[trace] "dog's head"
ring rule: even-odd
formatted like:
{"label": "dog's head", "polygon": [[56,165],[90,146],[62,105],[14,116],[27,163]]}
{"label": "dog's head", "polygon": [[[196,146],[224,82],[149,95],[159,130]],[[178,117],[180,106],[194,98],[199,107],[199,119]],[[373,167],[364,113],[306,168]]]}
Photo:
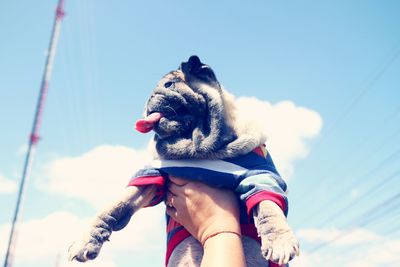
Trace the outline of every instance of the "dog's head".
{"label": "dog's head", "polygon": [[212,69],[207,65],[203,64],[197,56],[191,56],[187,62],[183,62],[178,70],[172,71],[164,76],[157,85],[147,103],[145,107],[145,118],[140,120],[136,124],[136,129],[142,132],[155,131],[155,143],[158,154],[163,158],[171,159],[194,158],[210,158],[235,156],[229,151],[234,143],[234,150],[239,150],[238,144],[234,142],[238,138],[233,126],[233,105],[222,89]]}

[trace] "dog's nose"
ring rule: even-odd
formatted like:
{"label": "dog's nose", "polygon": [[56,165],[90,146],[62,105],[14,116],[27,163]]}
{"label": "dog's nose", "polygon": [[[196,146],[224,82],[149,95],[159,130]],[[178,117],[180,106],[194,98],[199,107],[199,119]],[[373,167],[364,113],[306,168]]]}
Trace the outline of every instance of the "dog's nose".
{"label": "dog's nose", "polygon": [[189,58],[188,63],[192,66],[197,66],[202,65],[202,64],[198,56],[194,55],[193,55]]}
{"label": "dog's nose", "polygon": [[187,62],[183,62],[181,65],[181,68],[184,73],[189,73],[196,72],[196,70],[200,69],[203,64],[201,62],[198,56],[194,55],[190,57]]}

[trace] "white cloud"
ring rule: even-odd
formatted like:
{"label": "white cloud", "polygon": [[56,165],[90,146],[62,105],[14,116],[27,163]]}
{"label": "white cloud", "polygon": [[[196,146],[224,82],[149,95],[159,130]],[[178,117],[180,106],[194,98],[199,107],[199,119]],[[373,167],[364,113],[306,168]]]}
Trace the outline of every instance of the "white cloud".
{"label": "white cloud", "polygon": [[299,257],[291,262],[291,267],[302,267],[323,266],[327,267],[342,266],[356,267],[395,266],[395,263],[400,263],[400,239],[383,236],[363,228],[358,228],[351,231],[343,231],[336,229],[304,229],[297,232],[297,235],[300,240],[300,244],[306,245],[310,248],[321,243],[331,241],[340,234],[344,237],[337,239],[328,246],[310,254],[304,246]]}
{"label": "white cloud", "polygon": [[66,157],[55,160],[47,164],[44,168],[44,179],[39,180],[39,187],[53,193],[59,193],[71,197],[83,199],[97,208],[102,207],[115,198],[128,183],[130,178],[136,170],[143,166],[149,159],[148,154],[144,151],[136,151],[127,147],[119,146],[102,145],[78,157]]}
{"label": "white cloud", "polygon": [[304,107],[296,106],[292,101],[284,101],[274,104],[254,98],[248,97],[241,97],[237,99],[238,107],[238,111],[240,115],[249,120],[256,120],[262,125],[262,129],[266,132],[268,137],[267,142],[267,148],[271,153],[278,169],[284,178],[289,178],[293,173],[293,164],[294,160],[306,157],[309,151],[306,141],[313,138],[319,134],[322,127],[322,117],[316,112]]}
{"label": "white cloud", "polygon": [[[72,214],[64,212],[58,212],[41,219],[32,220],[20,223],[19,227],[17,243],[17,248],[15,252],[15,256],[19,266],[26,266],[26,263],[31,263],[40,261],[55,262],[58,254],[60,257],[60,266],[82,266],[75,263],[69,263],[67,260],[67,251],[73,240],[77,239],[86,229],[92,219],[82,219]],[[115,263],[119,253],[129,252],[132,257],[145,254],[162,262],[165,241],[160,239],[164,234],[165,230],[162,206],[158,207],[144,209],[135,214],[128,226],[120,232],[114,232],[109,241],[104,245],[98,258],[94,261],[84,266],[99,266],[110,267],[117,266]],[[0,251],[5,251],[6,247],[5,239],[8,241],[9,225],[4,225],[0,227]]]}
{"label": "white cloud", "polygon": [[91,262],[87,262],[83,265],[82,263],[74,261],[75,262],[71,262],[67,260],[62,259],[59,264],[58,267],[100,267],[117,267],[117,264],[110,260],[96,260]]}
{"label": "white cloud", "polygon": [[319,243],[328,242],[334,239],[340,235],[344,236],[335,241],[335,244],[344,245],[350,245],[355,244],[372,241],[378,241],[382,239],[382,237],[375,233],[367,230],[363,228],[356,228],[345,232],[341,230],[334,228],[328,229],[302,229],[297,232],[298,237],[306,242],[311,243]]}
{"label": "white cloud", "polygon": [[3,193],[12,193],[16,191],[17,187],[17,183],[14,181],[8,179],[0,174],[0,194]]}
{"label": "white cloud", "polygon": [[[27,260],[36,260],[59,253],[61,248],[66,246],[66,238],[74,234],[75,228],[82,222],[75,216],[68,213],[58,212],[60,213],[55,213],[43,219],[38,219],[25,222],[21,222],[18,226],[18,234],[16,254],[20,258]],[[5,226],[2,226],[0,232],[1,240],[7,240],[10,227],[9,225]],[[6,250],[2,246],[1,250]]]}

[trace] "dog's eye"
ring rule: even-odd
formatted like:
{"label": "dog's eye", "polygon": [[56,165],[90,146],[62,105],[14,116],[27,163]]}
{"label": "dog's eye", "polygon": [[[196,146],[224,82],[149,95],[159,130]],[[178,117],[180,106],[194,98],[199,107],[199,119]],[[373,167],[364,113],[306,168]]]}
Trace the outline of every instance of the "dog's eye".
{"label": "dog's eye", "polygon": [[164,85],[165,88],[167,88],[171,87],[174,83],[172,82],[166,82]]}

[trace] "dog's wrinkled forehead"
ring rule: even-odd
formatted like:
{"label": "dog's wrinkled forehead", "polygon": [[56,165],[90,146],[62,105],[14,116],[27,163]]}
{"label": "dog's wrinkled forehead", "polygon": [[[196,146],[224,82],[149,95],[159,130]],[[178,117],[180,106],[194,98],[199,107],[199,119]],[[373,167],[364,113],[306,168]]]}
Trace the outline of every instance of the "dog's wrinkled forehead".
{"label": "dog's wrinkled forehead", "polygon": [[166,89],[170,88],[175,85],[173,84],[180,83],[185,83],[185,75],[179,70],[174,70],[176,71],[172,71],[167,74],[158,82],[157,87],[158,88],[166,88]]}
{"label": "dog's wrinkled forehead", "polygon": [[217,79],[213,70],[207,65],[202,63],[197,56],[191,56],[187,62],[182,62],[178,70],[172,71],[164,76],[158,83],[157,88],[169,88],[173,89],[173,86],[177,83],[184,83],[188,86],[193,90],[195,90],[202,85],[206,85],[216,89],[220,89],[220,85]]}
{"label": "dog's wrinkled forehead", "polygon": [[181,64],[178,70],[175,70],[168,73],[159,81],[146,105],[145,116],[147,116],[155,112],[161,113],[167,117],[171,117],[171,115],[181,115],[186,112],[198,115],[201,113],[205,112],[206,99],[221,99],[221,88],[212,69],[207,65],[202,63],[197,56],[191,56],[188,61]]}

